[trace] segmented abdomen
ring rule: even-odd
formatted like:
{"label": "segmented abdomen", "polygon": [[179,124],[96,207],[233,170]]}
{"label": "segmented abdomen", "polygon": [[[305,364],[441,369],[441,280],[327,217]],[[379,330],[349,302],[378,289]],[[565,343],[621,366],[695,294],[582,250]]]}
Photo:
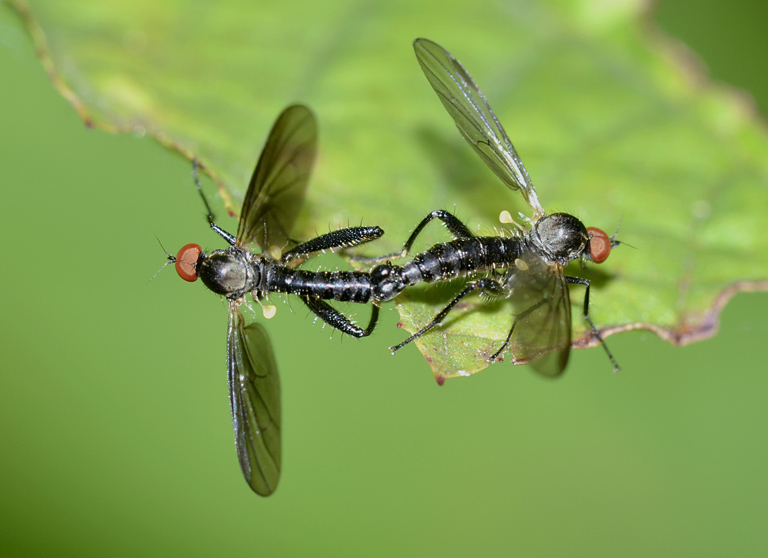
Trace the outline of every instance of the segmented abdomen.
{"label": "segmented abdomen", "polygon": [[366,303],[372,299],[372,288],[369,274],[355,271],[338,271],[334,272],[301,270],[292,269],[282,266],[273,266],[267,270],[266,290],[270,292],[279,292],[330,300],[334,300],[346,302]]}
{"label": "segmented abdomen", "polygon": [[523,237],[477,237],[438,244],[416,256],[402,267],[404,279],[407,285],[414,285],[420,282],[432,282],[451,279],[469,273],[486,271],[499,267],[508,267],[522,254],[525,243]]}

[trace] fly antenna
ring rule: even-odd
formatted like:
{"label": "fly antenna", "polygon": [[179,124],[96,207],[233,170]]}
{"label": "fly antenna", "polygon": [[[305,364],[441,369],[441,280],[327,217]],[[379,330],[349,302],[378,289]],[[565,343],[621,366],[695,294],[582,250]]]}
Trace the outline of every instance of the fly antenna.
{"label": "fly antenna", "polygon": [[623,221],[623,214],[620,218],[619,222],[617,225],[615,232],[609,238],[611,245],[612,248],[622,243],[621,241],[617,240],[616,239],[617,234],[618,236],[619,230]]}
{"label": "fly antenna", "polygon": [[620,219],[615,232],[609,238],[611,244],[611,248],[615,247],[619,245],[623,245],[633,249],[637,249],[636,247],[625,242],[624,241],[616,240],[616,236],[618,235],[620,226],[621,226],[623,219],[623,215]]}
{"label": "fly antenna", "polygon": [[154,280],[154,278],[168,265],[177,263],[176,257],[169,253],[164,247],[161,242],[159,238],[155,235],[156,238],[161,248],[167,257],[167,260],[158,270],[152,277],[149,281]]}
{"label": "fly antenna", "polygon": [[155,235],[155,237],[164,253],[165,253],[168,259],[171,263],[175,263],[176,259],[175,256],[172,255],[168,252],[167,251],[162,244],[162,243],[159,238]]}

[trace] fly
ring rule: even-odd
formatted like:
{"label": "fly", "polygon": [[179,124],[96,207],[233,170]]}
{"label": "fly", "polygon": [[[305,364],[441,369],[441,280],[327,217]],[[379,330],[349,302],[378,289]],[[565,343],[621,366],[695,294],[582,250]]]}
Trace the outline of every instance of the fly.
{"label": "fly", "polygon": [[516,316],[503,344],[488,360],[496,361],[511,344],[514,363],[531,363],[536,371],[547,376],[558,376],[567,365],[571,343],[571,310],[568,283],[585,285],[583,314],[617,372],[619,367],[590,317],[588,312],[590,287],[589,280],[564,275],[564,267],[574,259],[602,263],[620,242],[598,228],[586,228],[580,220],[566,213],[546,214],[539,202],[534,187],[518,154],[484,96],[466,69],[447,51],[432,41],[421,38],[413,42],[416,56],[428,80],[464,137],[482,159],[509,188],[520,191],[533,212],[530,229],[519,228],[512,237],[498,236],[476,237],[463,223],[449,212],[440,210],[430,213],[415,229],[397,256],[406,256],[420,231],[434,218],[441,220],[453,237],[453,241],[435,245],[401,266],[387,262],[373,268],[371,272],[378,302],[392,299],[409,286],[422,282],[433,282],[486,272],[488,276],[471,280],[459,294],[424,327],[391,349],[393,353],[441,323],[460,300],[475,291],[491,296],[510,298]]}
{"label": "fly", "polygon": [[[259,323],[246,320],[240,309],[249,293],[258,304],[272,292],[296,294],[315,315],[336,329],[356,337],[368,336],[375,327],[379,307],[374,305],[368,328],[362,329],[324,300],[332,300],[365,303],[374,300],[369,274],[355,271],[307,271],[295,267],[317,251],[354,246],[380,237],[384,232],[378,227],[352,227],[327,233],[284,252],[285,247],[293,242],[289,235],[302,204],[316,152],[317,125],[314,115],[306,106],[294,105],[285,109],[278,117],[267,139],[245,195],[236,236],[232,236],[214,223],[213,215],[195,174],[197,186],[208,211],[209,225],[231,245],[206,255],[198,244],[186,244],[175,257],[168,255],[181,278],[191,282],[199,278],[210,290],[227,298],[229,314],[227,337],[227,362],[229,393],[238,459],[245,479],[256,493],[266,497],[276,489],[281,467],[281,409],[278,370],[268,334]],[[275,307],[263,307],[265,317],[272,317]],[[262,249],[260,254],[249,249],[254,243]]]}

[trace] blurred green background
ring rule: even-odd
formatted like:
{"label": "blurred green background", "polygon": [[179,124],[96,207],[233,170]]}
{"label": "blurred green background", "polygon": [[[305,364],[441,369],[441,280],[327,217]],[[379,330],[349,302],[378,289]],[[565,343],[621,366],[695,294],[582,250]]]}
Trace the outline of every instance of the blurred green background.
{"label": "blurred green background", "polygon": [[[224,368],[226,307],[200,285],[183,285],[169,268],[150,280],[165,259],[154,234],[172,251],[191,240],[216,245],[191,187],[188,162],[149,139],[88,130],[49,82],[23,30],[6,10],[1,10],[0,62],[2,107],[3,235],[0,402],[0,551],[4,555],[188,555],[345,556],[399,555],[644,556],[763,556],[768,545],[768,500],[766,430],[768,294],[738,295],[723,311],[719,336],[685,348],[671,347],[645,331],[611,337],[608,342],[625,370],[614,376],[601,350],[576,351],[564,378],[547,382],[522,367],[500,366],[438,388],[422,356],[412,347],[391,358],[385,347],[403,338],[390,305],[375,339],[358,342],[319,327],[299,304],[284,305],[268,326],[282,375],[284,425],[284,468],[280,488],[269,500],[252,495],[240,474],[233,446]],[[748,89],[763,110],[768,109],[768,83],[763,61],[768,45],[764,27],[768,10],[745,0],[728,4],[685,1],[662,2],[653,18],[703,56],[714,78]]]}

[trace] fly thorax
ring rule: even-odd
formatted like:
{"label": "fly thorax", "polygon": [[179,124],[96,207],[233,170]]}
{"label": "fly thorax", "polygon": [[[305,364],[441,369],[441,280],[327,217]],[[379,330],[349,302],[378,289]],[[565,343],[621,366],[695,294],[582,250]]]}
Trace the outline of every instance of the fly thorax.
{"label": "fly thorax", "polygon": [[402,268],[388,263],[374,267],[370,273],[374,299],[379,302],[385,302],[393,299],[405,289],[406,285],[402,275]]}
{"label": "fly thorax", "polygon": [[198,267],[198,275],[206,286],[215,293],[229,297],[237,297],[251,290],[258,277],[254,277],[254,267],[247,252],[234,246],[223,250],[216,250],[199,262]]}
{"label": "fly thorax", "polygon": [[571,215],[563,213],[556,213],[545,216],[536,222],[531,233],[531,239],[536,247],[548,257],[556,260],[563,265],[574,259],[579,258],[587,248],[589,239],[586,228],[580,220]]}

